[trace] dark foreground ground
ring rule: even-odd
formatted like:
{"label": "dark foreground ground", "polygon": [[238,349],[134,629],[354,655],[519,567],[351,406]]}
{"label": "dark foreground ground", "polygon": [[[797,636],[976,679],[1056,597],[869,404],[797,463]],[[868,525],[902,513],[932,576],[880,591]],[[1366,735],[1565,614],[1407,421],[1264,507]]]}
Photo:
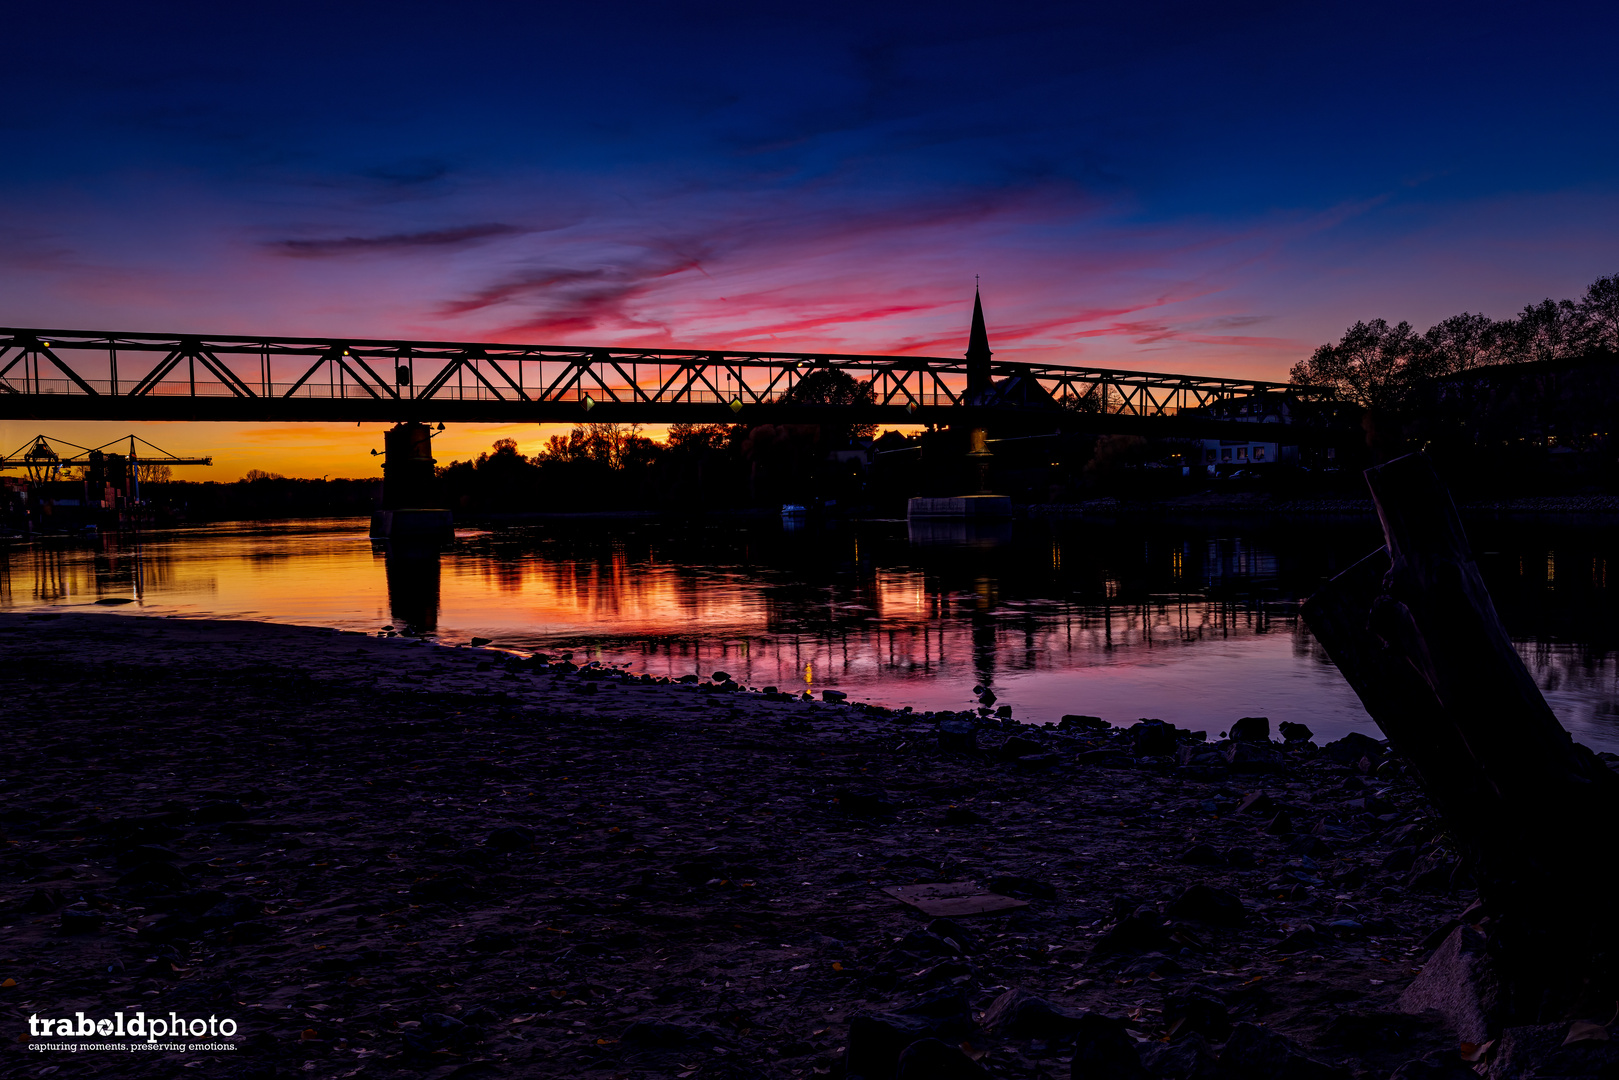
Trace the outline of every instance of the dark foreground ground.
{"label": "dark foreground ground", "polygon": [[[933,718],[694,686],[647,685],[616,672],[567,673],[491,653],[282,626],[92,615],[0,615],[0,687],[5,737],[0,794],[0,1074],[287,1077],[842,1077],[857,1014],[906,1014],[856,1029],[853,1067],[886,1080],[898,1046],[929,1032],[993,1077],[1069,1077],[1075,1017],[1089,1009],[1115,1019],[1157,1076],[1386,1076],[1408,1059],[1454,1054],[1462,1037],[1434,1015],[1403,1016],[1395,1004],[1471,894],[1446,857],[1423,800],[1375,753],[1257,748],[1234,772],[1225,761],[1084,729],[1016,731],[1034,742],[1001,748],[1008,731],[987,720],[975,754],[940,752]],[[234,1018],[236,1051],[37,1051],[27,1018],[114,1015]],[[965,880],[1029,901],[1025,908],[937,924],[879,891],[883,886]],[[1056,1011],[1003,999],[1009,989],[1040,996]],[[969,1075],[940,1066],[909,1077]]]}

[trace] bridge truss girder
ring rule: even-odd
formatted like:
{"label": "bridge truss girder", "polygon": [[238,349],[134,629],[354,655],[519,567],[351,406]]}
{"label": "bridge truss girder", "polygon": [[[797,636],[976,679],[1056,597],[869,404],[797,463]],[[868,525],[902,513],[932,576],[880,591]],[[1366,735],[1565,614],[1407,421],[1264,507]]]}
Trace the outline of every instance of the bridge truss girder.
{"label": "bridge truss girder", "polygon": [[[655,422],[818,421],[835,411],[840,418],[877,423],[974,423],[1006,421],[1010,415],[1063,415],[1098,430],[1138,430],[1130,421],[1179,419],[1178,428],[1190,426],[1188,412],[1255,395],[1299,394],[1302,389],[1275,382],[1039,364],[996,364],[994,378],[1022,376],[1057,401],[1087,401],[1087,416],[1040,407],[966,404],[967,365],[964,359],[846,354],[576,347],[402,340],[171,335],[0,328],[0,418],[141,420],[391,421],[425,419],[454,422]],[[780,401],[802,377],[819,368],[841,370],[872,387],[873,404],[858,406],[787,406]]]}

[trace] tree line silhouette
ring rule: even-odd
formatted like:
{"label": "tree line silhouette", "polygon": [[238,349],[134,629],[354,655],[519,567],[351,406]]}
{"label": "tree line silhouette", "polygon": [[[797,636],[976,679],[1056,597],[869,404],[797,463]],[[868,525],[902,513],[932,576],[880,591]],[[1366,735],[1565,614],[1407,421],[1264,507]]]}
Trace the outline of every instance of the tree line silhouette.
{"label": "tree line silhouette", "polygon": [[1385,319],[1355,322],[1336,343],[1324,344],[1290,370],[1293,382],[1332,387],[1342,398],[1371,410],[1395,412],[1410,404],[1414,393],[1428,381],[1485,367],[1546,361],[1565,361],[1619,353],[1619,274],[1598,278],[1580,300],[1548,300],[1526,306],[1518,315],[1500,320],[1469,312],[1452,316],[1419,333],[1405,320],[1391,327]]}

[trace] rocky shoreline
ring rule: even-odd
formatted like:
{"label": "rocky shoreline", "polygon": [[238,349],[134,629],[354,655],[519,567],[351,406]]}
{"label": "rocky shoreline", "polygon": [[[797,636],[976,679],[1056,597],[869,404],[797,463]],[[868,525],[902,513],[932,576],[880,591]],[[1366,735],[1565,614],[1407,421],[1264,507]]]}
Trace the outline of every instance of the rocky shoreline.
{"label": "rocky shoreline", "polygon": [[[1360,735],[1320,748],[1291,724],[1279,743],[1258,719],[1223,732],[1187,733],[1157,722],[1118,727],[1081,715],[1038,729],[995,715],[991,699],[975,712],[923,714],[739,686],[722,672],[683,685],[594,664],[270,624],[56,613],[0,615],[0,672],[12,752],[0,786],[0,1001],[9,1027],[0,1070],[10,1074],[278,1077],[566,1076],[595,1077],[1324,1077],[1449,1076],[1479,1057],[1466,1010],[1425,998],[1419,976],[1474,897],[1423,797],[1381,745]],[[178,1054],[30,1051],[28,1017],[140,1011],[235,1019],[237,1051]],[[935,918],[883,890],[954,881],[1018,906]]]}

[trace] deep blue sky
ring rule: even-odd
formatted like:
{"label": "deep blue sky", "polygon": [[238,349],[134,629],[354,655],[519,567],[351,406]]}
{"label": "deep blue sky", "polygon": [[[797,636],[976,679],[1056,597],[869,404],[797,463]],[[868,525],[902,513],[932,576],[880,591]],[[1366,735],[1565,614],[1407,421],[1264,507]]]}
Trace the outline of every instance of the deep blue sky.
{"label": "deep blue sky", "polygon": [[0,73],[0,324],[79,328],[491,338],[556,343],[723,344],[960,354],[977,273],[997,353],[1075,363],[1274,376],[1358,318],[1409,319],[1422,327],[1465,308],[1501,317],[1619,270],[1619,70],[1615,5],[1235,4],[1018,5],[976,4],[650,5],[510,4],[12,5]]}

